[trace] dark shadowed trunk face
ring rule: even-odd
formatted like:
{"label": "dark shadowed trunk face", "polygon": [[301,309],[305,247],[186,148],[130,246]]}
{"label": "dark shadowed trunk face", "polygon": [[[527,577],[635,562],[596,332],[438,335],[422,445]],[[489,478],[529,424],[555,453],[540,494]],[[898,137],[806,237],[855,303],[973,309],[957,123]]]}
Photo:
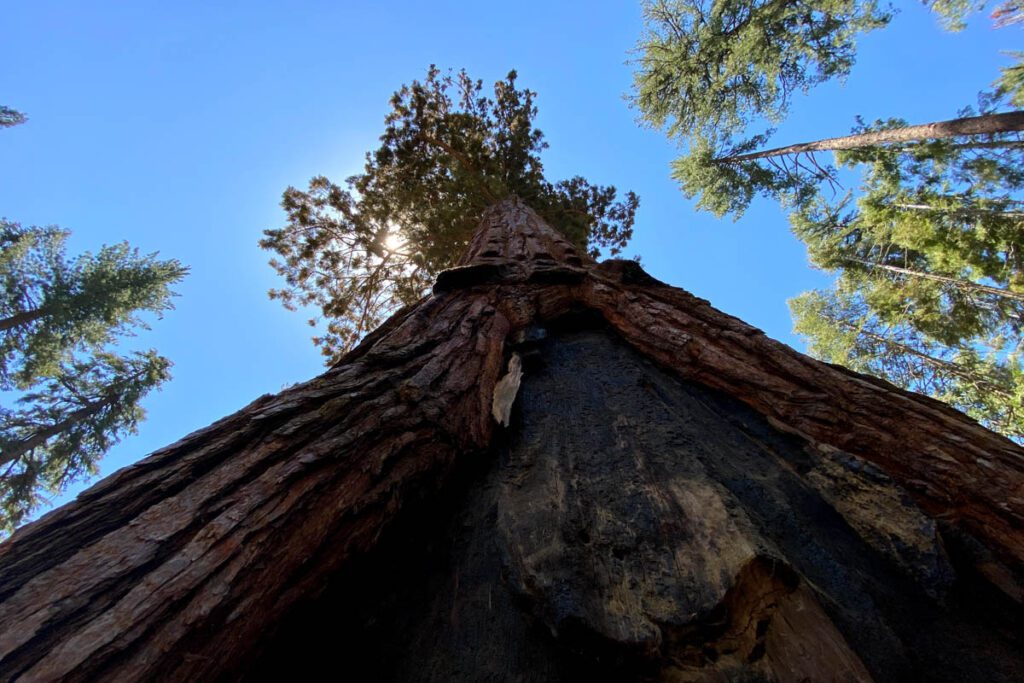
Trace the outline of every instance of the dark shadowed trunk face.
{"label": "dark shadowed trunk face", "polygon": [[[899,679],[1006,680],[1022,675],[1020,603],[1024,594],[1024,457],[1020,448],[942,404],[803,356],[687,293],[656,282],[631,261],[591,262],[518,201],[490,208],[460,267],[441,275],[431,296],[397,314],[327,373],[252,405],[122,470],[0,545],[0,680],[201,680],[295,673],[304,664],[322,661],[341,678],[437,680],[615,678],[829,680]],[[520,357],[525,373],[517,396],[504,376]],[[512,404],[510,428],[500,421]]]}
{"label": "dark shadowed trunk face", "polygon": [[[415,520],[399,525],[372,556],[335,578],[328,593],[293,616],[251,673],[267,680],[344,662],[345,672],[361,680],[688,680],[720,675],[726,680],[963,680],[1013,681],[1024,675],[1013,619],[995,594],[969,573],[958,580],[934,525],[885,474],[856,458],[821,458],[734,399],[670,375],[618,341],[607,328],[556,331],[552,338],[526,349],[527,369],[509,430],[486,456],[466,465],[461,479],[441,500],[417,501]],[[886,518],[887,539],[850,525],[866,518]]]}

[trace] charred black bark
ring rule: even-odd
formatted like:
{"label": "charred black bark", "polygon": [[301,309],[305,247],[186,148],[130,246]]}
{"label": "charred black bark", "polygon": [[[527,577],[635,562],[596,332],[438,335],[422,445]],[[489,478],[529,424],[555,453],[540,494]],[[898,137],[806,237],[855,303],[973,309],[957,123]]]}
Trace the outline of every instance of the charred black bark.
{"label": "charred black bark", "polygon": [[[955,571],[964,559],[889,477],[853,457],[830,462],[797,439],[779,432],[746,405],[698,384],[677,379],[616,340],[608,329],[561,332],[546,340],[525,376],[510,430],[438,500],[423,500],[409,522],[394,529],[378,551],[332,581],[332,588],[289,620],[247,678],[268,681],[295,674],[298,662],[311,673],[340,662],[356,680],[453,681],[697,680],[718,675],[727,680],[1015,681],[1024,676],[1023,616],[973,573]],[[857,528],[856,516],[888,517],[894,543],[887,544]],[[837,487],[847,499],[836,505]]]}

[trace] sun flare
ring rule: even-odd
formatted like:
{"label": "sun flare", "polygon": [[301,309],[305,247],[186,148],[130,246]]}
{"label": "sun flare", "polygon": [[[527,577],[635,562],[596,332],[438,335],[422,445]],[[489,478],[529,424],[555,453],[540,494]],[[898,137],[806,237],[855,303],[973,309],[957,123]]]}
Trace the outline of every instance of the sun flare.
{"label": "sun flare", "polygon": [[406,239],[403,230],[398,224],[389,222],[386,227],[387,232],[383,242],[384,247],[390,252],[402,253],[406,245]]}

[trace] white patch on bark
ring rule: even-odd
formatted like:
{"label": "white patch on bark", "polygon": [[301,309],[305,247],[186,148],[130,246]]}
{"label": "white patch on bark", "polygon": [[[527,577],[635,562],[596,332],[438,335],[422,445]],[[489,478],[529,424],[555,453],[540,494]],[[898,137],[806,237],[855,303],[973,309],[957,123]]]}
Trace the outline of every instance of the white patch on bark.
{"label": "white patch on bark", "polygon": [[507,374],[499,380],[495,387],[492,404],[492,414],[495,420],[503,426],[508,427],[512,407],[516,397],[523,373],[521,358],[518,353],[513,353],[509,361]]}

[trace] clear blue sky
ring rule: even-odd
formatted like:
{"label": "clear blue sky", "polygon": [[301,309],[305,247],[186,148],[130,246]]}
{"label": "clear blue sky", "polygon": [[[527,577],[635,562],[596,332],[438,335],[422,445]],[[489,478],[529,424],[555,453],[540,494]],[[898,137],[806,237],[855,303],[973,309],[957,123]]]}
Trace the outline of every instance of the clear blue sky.
{"label": "clear blue sky", "polygon": [[[785,216],[773,203],[761,202],[736,224],[695,213],[668,176],[668,165],[676,150],[660,133],[639,128],[624,98],[632,82],[628,55],[642,31],[639,5],[633,2],[377,3],[302,2],[7,2],[0,13],[0,40],[5,52],[0,73],[0,102],[27,113],[29,123],[0,133],[0,216],[27,224],[56,224],[73,231],[72,250],[80,251],[123,240],[191,266],[174,309],[131,344],[156,347],[174,362],[173,380],[144,401],[150,418],[101,464],[104,475],[242,407],[254,398],[317,374],[322,366],[303,318],[266,299],[266,289],[280,285],[256,244],[262,230],[284,222],[278,203],[283,189],[321,173],[338,180],[358,170],[381,130],[389,96],[402,83],[422,76],[430,63],[458,68],[491,82],[516,67],[522,85],[538,92],[538,124],[551,144],[544,161],[551,180],[576,175],[640,193],[641,204],[632,248],[652,275],[693,292],[795,347],[786,299],[828,280],[807,266],[804,248],[789,234]],[[1022,48],[1019,29],[992,30],[982,15],[962,34],[945,33],[918,3],[907,0],[890,28],[862,38],[857,66],[846,84],[830,84],[799,100],[774,141],[781,143],[845,134],[858,113],[869,119],[899,115],[914,123],[950,118],[1010,61],[998,51]]]}

